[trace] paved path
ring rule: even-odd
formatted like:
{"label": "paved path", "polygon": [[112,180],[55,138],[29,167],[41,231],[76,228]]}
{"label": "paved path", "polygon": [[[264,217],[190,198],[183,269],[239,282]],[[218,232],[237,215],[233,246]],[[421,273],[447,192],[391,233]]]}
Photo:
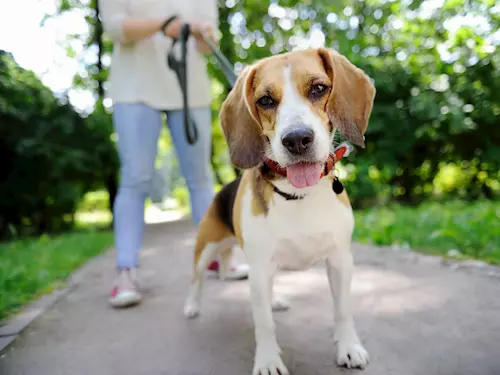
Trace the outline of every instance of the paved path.
{"label": "paved path", "polygon": [[[146,289],[145,302],[135,309],[115,311],[108,307],[106,300],[112,278],[113,256],[111,252],[93,261],[86,267],[82,281],[74,290],[28,328],[0,358],[0,375],[162,375],[246,375],[251,373],[254,342],[247,282],[225,283],[210,279],[206,284],[203,314],[198,321],[186,321],[181,314],[189,276],[193,232],[188,223],[182,222],[149,226],[143,257],[143,285]],[[359,332],[371,356],[372,362],[364,372],[334,367],[331,302],[326,276],[322,267],[300,273],[284,274],[278,279],[279,290],[288,295],[292,305],[291,311],[276,314],[277,330],[284,353],[284,359],[293,375],[346,374],[385,375],[500,375],[500,278],[468,269],[453,269],[442,265],[435,259],[358,246],[354,249],[357,266],[353,283],[353,299]]]}

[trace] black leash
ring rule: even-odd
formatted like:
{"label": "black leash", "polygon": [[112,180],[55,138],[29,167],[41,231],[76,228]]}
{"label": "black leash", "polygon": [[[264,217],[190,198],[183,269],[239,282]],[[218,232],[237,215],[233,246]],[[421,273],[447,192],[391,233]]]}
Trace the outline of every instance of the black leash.
{"label": "black leash", "polygon": [[[181,88],[183,100],[183,112],[186,138],[189,144],[195,144],[198,138],[198,131],[196,123],[191,117],[189,111],[187,73],[187,44],[190,34],[190,29],[189,24],[184,24],[180,31],[179,39],[174,39],[167,56],[168,66],[175,72]],[[215,43],[211,40],[209,36],[202,32],[202,37],[210,48],[217,59],[222,71],[232,88],[234,87],[237,77],[234,71],[234,67],[223,54]],[[180,44],[181,55],[178,61],[175,55],[174,48],[178,41]]]}
{"label": "black leash", "polygon": [[238,76],[234,72],[234,68],[230,61],[226,57],[220,50],[218,47],[206,33],[202,32],[202,36],[204,40],[210,48],[217,59],[219,63],[220,67],[231,87],[232,88],[235,84]]}
{"label": "black leash", "polygon": [[[187,76],[187,41],[190,35],[190,29],[189,24],[184,24],[180,31],[179,39],[173,39],[173,41],[169,52],[167,56],[168,66],[176,73],[182,93],[183,101],[183,109],[185,132],[188,143],[192,145],[198,140],[198,130],[195,122],[191,117],[189,111]],[[174,48],[178,41],[180,42],[181,55],[179,60],[176,59]]]}

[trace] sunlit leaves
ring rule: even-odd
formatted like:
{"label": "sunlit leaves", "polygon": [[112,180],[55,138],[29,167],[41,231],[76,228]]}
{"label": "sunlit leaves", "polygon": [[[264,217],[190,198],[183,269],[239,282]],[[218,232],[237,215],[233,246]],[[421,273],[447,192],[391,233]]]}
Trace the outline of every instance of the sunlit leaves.
{"label": "sunlit leaves", "polygon": [[[356,154],[356,161],[368,163],[384,171],[385,183],[391,185],[391,192],[406,201],[419,201],[428,195],[441,161],[465,159],[480,166],[473,172],[478,176],[487,176],[470,180],[469,193],[471,198],[481,195],[491,196],[500,190],[491,190],[493,176],[491,171],[500,169],[500,154],[495,144],[500,144],[497,119],[500,114],[500,53],[500,8],[494,0],[406,0],[402,1],[372,0],[358,1],[292,0],[220,0],[220,28],[222,32],[221,49],[236,66],[238,70],[244,65],[269,55],[309,46],[324,45],[338,50],[363,69],[373,78],[377,89],[376,101],[367,134],[367,150]],[[106,79],[112,45],[106,41],[101,48],[101,62],[108,61],[96,72],[96,61],[88,57],[97,55],[95,49],[99,39],[98,24],[95,12],[96,1],[63,0],[60,11],[84,10],[90,34],[81,40],[87,50],[87,56],[80,56],[68,48],[69,53],[80,59],[86,71],[75,78],[75,85],[95,89],[95,83]],[[215,64],[209,66],[211,76],[225,87],[224,93],[214,93],[214,129],[217,129],[217,113],[229,87]],[[215,131],[217,148],[224,148],[224,142],[219,130]],[[377,196],[385,196],[376,189],[366,189]],[[355,177],[368,184],[360,172]],[[398,173],[400,165],[409,173]]]}

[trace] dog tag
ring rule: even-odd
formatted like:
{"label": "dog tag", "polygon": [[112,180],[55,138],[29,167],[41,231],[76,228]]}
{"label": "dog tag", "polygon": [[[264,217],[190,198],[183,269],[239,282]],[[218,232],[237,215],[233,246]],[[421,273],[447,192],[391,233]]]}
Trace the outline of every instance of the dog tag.
{"label": "dog tag", "polygon": [[335,176],[332,184],[332,188],[335,193],[338,194],[342,193],[344,189],[343,185],[340,181],[337,176]]}

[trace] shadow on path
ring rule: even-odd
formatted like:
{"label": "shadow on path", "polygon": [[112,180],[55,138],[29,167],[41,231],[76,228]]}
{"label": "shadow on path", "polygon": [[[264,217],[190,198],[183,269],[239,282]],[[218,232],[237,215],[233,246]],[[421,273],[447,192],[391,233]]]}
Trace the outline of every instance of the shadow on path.
{"label": "shadow on path", "polygon": [[[69,294],[24,332],[0,359],[0,374],[5,375],[129,375],[246,375],[251,373],[254,347],[253,329],[247,282],[222,282],[210,279],[206,281],[201,317],[193,322],[184,319],[182,309],[190,275],[194,231],[188,221],[149,225],[142,257],[141,281],[146,293],[144,303],[136,308],[122,311],[111,310],[106,301],[113,276],[114,253],[110,252],[86,265],[82,282]],[[322,266],[303,272],[283,274],[278,279],[277,291],[287,295],[291,303],[291,311],[275,314],[278,338],[282,346],[284,360],[293,375],[339,374],[396,375],[500,375],[500,279],[439,266],[438,262],[418,261],[389,252],[362,246],[355,246],[356,269],[352,287],[353,303],[359,333],[371,357],[371,365],[364,371],[341,369],[334,366],[333,323],[332,304],[325,271]]]}

